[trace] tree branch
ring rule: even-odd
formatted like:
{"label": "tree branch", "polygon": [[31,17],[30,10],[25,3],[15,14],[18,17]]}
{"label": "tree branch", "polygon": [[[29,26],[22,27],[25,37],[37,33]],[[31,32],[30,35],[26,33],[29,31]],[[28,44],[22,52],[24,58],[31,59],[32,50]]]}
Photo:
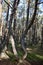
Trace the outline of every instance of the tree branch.
{"label": "tree branch", "polygon": [[28,22],[29,16],[29,10],[30,4],[30,0],[28,1],[27,12],[27,16],[26,25],[26,29],[28,27],[28,23],[30,22]]}
{"label": "tree branch", "polygon": [[37,5],[43,4],[43,2],[40,2],[36,4],[39,4]]}
{"label": "tree branch", "polygon": [[29,29],[30,29],[34,22],[37,11],[37,6],[38,0],[36,0],[35,3],[35,8],[34,13],[30,22],[29,27],[28,25],[27,30],[26,28],[24,32],[25,34],[26,35]]}
{"label": "tree branch", "polygon": [[9,3],[5,0],[3,1],[11,8],[12,8]]}

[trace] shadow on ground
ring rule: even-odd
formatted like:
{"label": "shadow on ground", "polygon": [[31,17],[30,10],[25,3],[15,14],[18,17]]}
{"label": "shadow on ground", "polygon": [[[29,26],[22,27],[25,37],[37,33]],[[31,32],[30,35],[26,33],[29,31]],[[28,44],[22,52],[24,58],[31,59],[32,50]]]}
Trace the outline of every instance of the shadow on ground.
{"label": "shadow on ground", "polygon": [[1,60],[0,61],[0,65],[43,65],[43,62],[42,61],[38,62],[34,62],[25,60],[21,63],[15,62],[13,62],[8,59],[3,59]]}

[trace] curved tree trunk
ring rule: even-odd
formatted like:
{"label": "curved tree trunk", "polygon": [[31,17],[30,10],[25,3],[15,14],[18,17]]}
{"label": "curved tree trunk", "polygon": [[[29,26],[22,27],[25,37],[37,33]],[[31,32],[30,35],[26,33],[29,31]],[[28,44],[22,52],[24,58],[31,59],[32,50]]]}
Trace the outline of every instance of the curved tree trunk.
{"label": "curved tree trunk", "polygon": [[32,17],[31,21],[27,28],[25,30],[21,37],[21,41],[22,47],[25,53],[23,57],[24,60],[27,56],[27,52],[24,46],[25,42],[24,44],[24,38],[25,38],[28,31],[30,29],[34,22],[37,10],[37,6],[38,0],[36,0],[35,3],[35,8],[34,13]]}

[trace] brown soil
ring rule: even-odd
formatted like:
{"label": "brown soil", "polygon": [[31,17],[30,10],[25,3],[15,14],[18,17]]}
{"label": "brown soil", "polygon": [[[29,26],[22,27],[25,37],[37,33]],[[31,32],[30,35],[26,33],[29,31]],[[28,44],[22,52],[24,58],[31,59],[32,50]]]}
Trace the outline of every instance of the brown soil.
{"label": "brown soil", "polygon": [[29,62],[25,60],[21,63],[15,62],[11,62],[11,61],[7,59],[2,59],[4,60],[0,60],[0,65],[43,65],[43,62],[39,61],[41,62],[30,62],[29,60]]}

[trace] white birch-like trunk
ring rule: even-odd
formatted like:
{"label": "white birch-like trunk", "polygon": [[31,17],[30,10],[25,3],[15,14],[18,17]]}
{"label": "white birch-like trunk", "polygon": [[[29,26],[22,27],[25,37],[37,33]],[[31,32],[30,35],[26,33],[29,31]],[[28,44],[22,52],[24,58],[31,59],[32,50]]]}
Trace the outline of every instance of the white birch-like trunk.
{"label": "white birch-like trunk", "polygon": [[18,56],[17,55],[17,50],[16,52],[15,42],[12,35],[10,37],[10,42],[11,42],[14,55]]}

